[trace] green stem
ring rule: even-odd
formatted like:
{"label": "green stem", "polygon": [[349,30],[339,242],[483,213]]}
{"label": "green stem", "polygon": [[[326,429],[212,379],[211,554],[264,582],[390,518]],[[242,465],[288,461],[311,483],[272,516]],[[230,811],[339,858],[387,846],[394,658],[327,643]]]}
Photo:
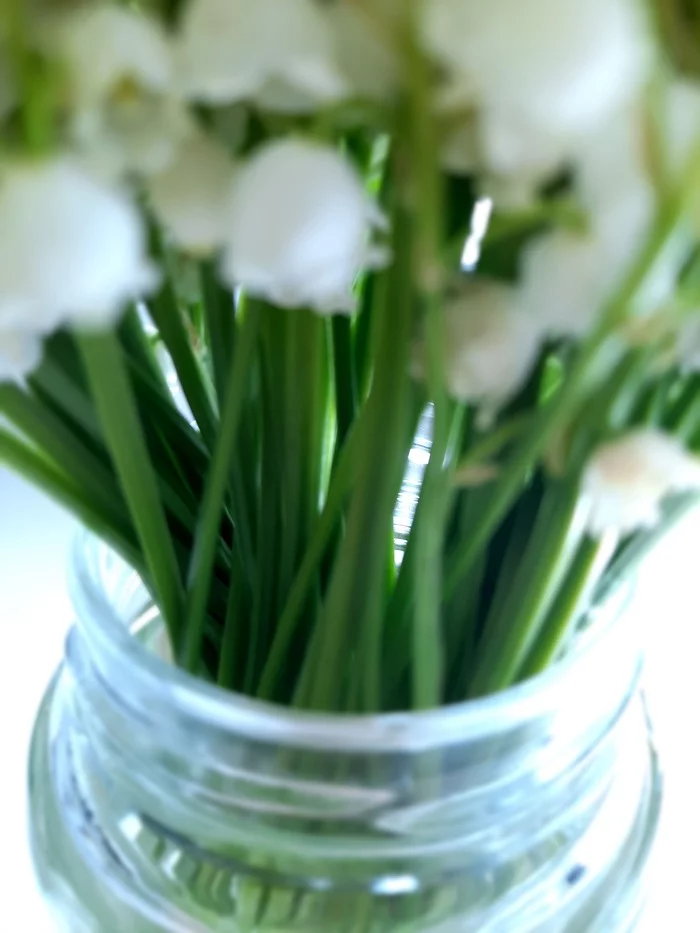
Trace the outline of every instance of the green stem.
{"label": "green stem", "polygon": [[183,667],[193,673],[199,670],[201,647],[212,575],[219,539],[224,500],[230,474],[231,461],[234,451],[244,403],[244,393],[255,353],[259,323],[257,309],[250,308],[244,320],[236,347],[222,415],[221,424],[205,485],[204,495],[196,532],[188,574],[184,640],[182,654]]}
{"label": "green stem", "polygon": [[569,546],[573,532],[572,523],[578,499],[578,480],[550,483],[538,513],[534,528],[514,578],[499,582],[508,587],[505,598],[494,601],[493,611],[489,613],[480,642],[477,663],[469,690],[469,696],[476,697],[492,693],[510,686],[536,638],[570,559]]}
{"label": "green stem", "polygon": [[291,587],[275,633],[275,637],[267,659],[257,692],[258,698],[270,700],[275,699],[275,689],[282,672],[292,642],[296,634],[301,614],[319,570],[323,557],[341,518],[344,503],[350,491],[356,470],[356,459],[359,443],[361,418],[356,422],[340,455],[338,463],[333,475],[326,502],[304,554],[302,562]]}
{"label": "green stem", "polygon": [[410,382],[407,373],[412,334],[412,294],[410,272],[412,241],[412,218],[405,209],[398,206],[393,226],[395,259],[392,267],[380,280],[385,291],[382,313],[378,322],[379,334],[374,380],[368,401],[367,421],[363,428],[355,489],[349,507],[346,533],[340,545],[323,610],[315,632],[301,679],[302,687],[294,702],[316,709],[337,709],[342,699],[345,684],[338,674],[343,668],[351,632],[355,643],[363,646],[363,654],[354,661],[365,675],[366,689],[362,692],[379,700],[381,685],[377,659],[380,655],[382,640],[382,615],[385,597],[385,562],[393,532],[393,509],[405,466],[403,441],[409,412]]}
{"label": "green stem", "polygon": [[337,428],[335,453],[341,450],[355,418],[358,404],[358,391],[350,319],[342,316],[334,316],[329,325],[333,351],[333,366]]}
{"label": "green stem", "polygon": [[208,340],[208,346],[211,357],[214,381],[220,408],[223,404],[229,375],[235,335],[235,307],[232,293],[221,285],[213,262],[207,261],[200,265],[200,277]]}
{"label": "green stem", "polygon": [[158,604],[169,632],[172,646],[179,646],[182,630],[182,614],[184,595],[176,553],[160,497],[157,480],[149,455],[129,377],[118,342],[112,332],[101,334],[84,334],[77,338],[104,432],[131,516],[138,533]]}
{"label": "green stem", "polygon": [[607,540],[597,541],[587,537],[581,544],[533,645],[518,672],[517,679],[524,680],[535,676],[545,670],[555,661],[581,617],[592,589],[610,557],[610,546]]}
{"label": "green stem", "polygon": [[[194,352],[172,282],[165,276],[161,290],[148,301],[148,309],[174,365],[177,376],[188,404],[198,425],[205,444],[211,449],[215,440],[217,429],[217,420],[202,368]],[[164,251],[160,237],[156,229],[152,225],[151,236],[153,251],[160,260],[164,257]]]}

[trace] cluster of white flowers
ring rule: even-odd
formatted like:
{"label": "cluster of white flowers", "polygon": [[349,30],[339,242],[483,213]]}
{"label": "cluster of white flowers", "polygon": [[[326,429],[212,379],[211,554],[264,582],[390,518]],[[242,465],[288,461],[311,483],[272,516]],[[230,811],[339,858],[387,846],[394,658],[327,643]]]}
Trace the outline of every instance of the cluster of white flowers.
{"label": "cluster of white flowers", "polygon": [[[283,127],[356,97],[390,106],[402,82],[402,3],[398,0],[324,3],[310,0],[188,0],[172,29],[133,6],[103,1],[64,8],[37,23],[36,44],[62,74],[61,139],[50,154],[0,162],[0,380],[20,380],[38,364],[43,337],[61,325],[102,326],[114,319],[124,303],[157,287],[159,272],[149,261],[138,192],[178,248],[197,256],[218,256],[221,276],[230,285],[289,308],[308,307],[320,313],[351,313],[358,272],[382,266],[390,258],[380,239],[388,224],[354,166],[336,147],[287,132],[244,152],[245,126],[251,108]],[[450,172],[472,174],[500,210],[536,204],[542,184],[565,168],[572,179],[570,192],[586,219],[585,230],[554,226],[530,241],[520,257],[520,276],[512,285],[481,279],[463,285],[445,300],[445,372],[451,395],[493,413],[525,383],[543,344],[550,337],[579,338],[589,331],[649,233],[665,181],[682,173],[700,133],[700,89],[690,82],[669,83],[662,91],[663,151],[648,152],[644,91],[655,69],[653,29],[639,0],[491,0],[424,0],[420,22],[425,53],[434,63],[434,102],[442,135],[442,162]],[[641,432],[604,446],[593,458],[583,480],[592,534],[614,527],[624,533],[657,519],[660,502],[669,491],[700,487],[699,468],[677,443],[654,432]],[[638,297],[638,314],[662,308],[675,289],[679,260],[670,254]],[[677,357],[686,369],[699,369],[698,317],[690,317],[677,334]],[[0,119],[16,105],[18,91],[0,48]]]}
{"label": "cluster of white flowers", "polygon": [[[397,87],[397,62],[390,48],[361,10],[330,10],[313,0],[191,0],[176,31],[170,35],[158,21],[125,5],[103,2],[71,7],[42,21],[36,38],[44,53],[59,63],[65,78],[67,148],[39,159],[17,160],[0,165],[0,379],[21,379],[38,363],[41,338],[61,324],[104,326],[117,314],[124,302],[147,291],[157,283],[157,273],[148,261],[141,217],[129,188],[136,182],[176,245],[197,255],[221,252],[221,273],[228,282],[286,306],[307,306],[326,314],[353,310],[352,283],[360,270],[385,262],[387,252],[372,244],[372,232],[385,224],[350,163],[333,147],[299,139],[267,144],[239,162],[219,139],[204,132],[193,115],[192,105],[201,102],[225,111],[239,102],[282,113],[305,113],[357,94],[385,99]],[[13,104],[12,85],[0,66],[0,109]]]}
{"label": "cluster of white flowers", "polygon": [[521,174],[532,179],[545,176],[578,148],[578,143],[627,102],[634,99],[647,76],[652,47],[649,28],[638,0],[532,0],[525,5],[519,0],[495,0],[488,4],[450,0],[428,0],[424,6],[427,43],[447,71],[447,87],[443,95],[445,108],[467,108],[476,112],[481,156],[486,168],[497,174]]}

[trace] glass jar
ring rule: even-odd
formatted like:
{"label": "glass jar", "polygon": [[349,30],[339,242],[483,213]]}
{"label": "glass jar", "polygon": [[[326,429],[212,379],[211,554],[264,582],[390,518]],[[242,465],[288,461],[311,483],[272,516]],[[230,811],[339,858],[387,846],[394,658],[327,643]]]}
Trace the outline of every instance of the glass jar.
{"label": "glass jar", "polygon": [[38,879],[62,930],[108,933],[157,931],[241,933],[444,933],[546,931],[628,933],[639,919],[659,812],[660,782],[639,687],[641,655],[632,618],[609,607],[594,620],[573,655],[543,676],[495,697],[430,712],[355,718],[298,713],[245,699],[188,676],[158,656],[162,630],[137,577],[107,548],[88,540],[73,563],[73,588],[77,621],[68,638],[65,661],[48,690],[36,724],[30,765],[31,841]]}

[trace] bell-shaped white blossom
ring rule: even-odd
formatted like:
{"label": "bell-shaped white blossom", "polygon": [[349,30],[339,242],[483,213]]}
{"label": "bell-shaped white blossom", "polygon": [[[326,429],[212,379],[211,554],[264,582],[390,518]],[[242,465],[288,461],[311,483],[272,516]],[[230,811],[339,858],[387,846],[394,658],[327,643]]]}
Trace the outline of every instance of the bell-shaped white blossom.
{"label": "bell-shaped white blossom", "polygon": [[44,333],[64,321],[100,324],[113,317],[125,301],[153,286],[158,276],[144,255],[145,243],[140,217],[136,208],[122,191],[92,178],[71,158],[58,156],[44,161],[15,163],[3,172],[0,193],[0,326],[25,328]]}
{"label": "bell-shaped white blossom", "polygon": [[700,147],[700,82],[688,80],[676,80],[671,83],[666,91],[664,103],[667,167],[672,176],[678,177],[684,169],[694,150]]}
{"label": "bell-shaped white blossom", "polygon": [[397,92],[400,85],[401,73],[397,43],[398,29],[394,28],[394,21],[398,13],[395,1],[379,3],[374,2],[372,12],[376,12],[376,20],[361,6],[346,2],[334,3],[327,8],[334,36],[338,64],[349,82],[352,93],[363,98],[383,100],[389,99]]}
{"label": "bell-shaped white blossom", "polygon": [[587,523],[589,531],[594,537],[599,537],[609,531],[615,531],[622,535],[656,524],[660,518],[662,501],[669,494],[700,489],[700,459],[688,453],[677,439],[654,429],[640,429],[596,449],[586,468],[582,480],[582,496],[587,508]]}
{"label": "bell-shaped white blossom", "polygon": [[42,342],[40,336],[30,331],[15,329],[5,329],[0,326],[0,385],[4,382],[22,382],[38,365],[41,359],[42,351]]}
{"label": "bell-shaped white blossom", "polygon": [[372,230],[386,225],[383,216],[365,192],[361,178],[335,148],[295,139],[266,144],[238,171],[228,204],[228,231],[221,271],[228,282],[285,307],[309,306],[322,313],[351,312],[355,304],[352,292],[353,280],[361,269],[383,264],[387,258],[385,250],[371,245]]}
{"label": "bell-shaped white blossom", "polygon": [[452,94],[482,108],[489,131],[498,141],[493,156],[514,165],[531,157],[518,151],[520,139],[528,150],[539,132],[550,139],[579,137],[637,93],[647,74],[650,55],[649,29],[638,0],[542,0],[494,0],[490,3],[466,2],[462,0],[427,0],[425,7],[425,42],[447,70],[454,90]]}
{"label": "bell-shaped white blossom", "polygon": [[178,44],[178,77],[184,93],[192,99],[222,104],[244,99],[255,99],[270,109],[293,112],[305,112],[315,109],[318,105],[341,98],[349,89],[336,61],[333,36],[325,11],[312,0],[193,0],[185,9]]}
{"label": "bell-shaped white blossom", "polygon": [[467,286],[459,296],[447,302],[445,309],[445,364],[447,389],[453,397],[464,402],[481,402],[489,406],[494,406],[508,399],[524,382],[531,370],[542,342],[542,330],[537,321],[520,307],[516,290],[509,286],[493,281],[479,280]]}
{"label": "bell-shaped white blossom", "polygon": [[151,178],[148,188],[151,202],[157,216],[180,247],[198,254],[211,253],[223,243],[226,234],[227,214],[226,203],[234,176],[234,163],[225,148],[212,138],[199,134],[183,144],[174,160],[165,171]]}
{"label": "bell-shaped white blossom", "polygon": [[[585,232],[554,230],[531,242],[524,251],[521,278],[523,302],[530,312],[538,314],[554,334],[582,336],[595,324],[605,302],[613,293],[638,256],[652,227],[657,207],[656,193],[647,168],[642,115],[637,108],[630,107],[616,113],[579,146],[573,166],[575,171],[575,191],[588,220]],[[677,272],[676,257],[671,252],[657,265],[630,309],[630,313],[645,314],[658,310],[672,292]]]}
{"label": "bell-shaped white blossom", "polygon": [[554,336],[582,336],[591,330],[600,315],[604,302],[613,285],[614,278],[602,243],[590,235],[561,230],[557,230],[537,238],[526,247],[523,254],[520,288],[520,299],[526,312],[540,322],[542,327]]}
{"label": "bell-shaped white blossom", "polygon": [[149,173],[163,169],[173,156],[178,144],[191,130],[191,119],[184,105],[173,96],[173,66],[171,49],[163,28],[154,20],[124,6],[100,3],[80,7],[54,21],[49,40],[66,65],[72,111],[71,128],[76,145],[108,174],[127,170]]}

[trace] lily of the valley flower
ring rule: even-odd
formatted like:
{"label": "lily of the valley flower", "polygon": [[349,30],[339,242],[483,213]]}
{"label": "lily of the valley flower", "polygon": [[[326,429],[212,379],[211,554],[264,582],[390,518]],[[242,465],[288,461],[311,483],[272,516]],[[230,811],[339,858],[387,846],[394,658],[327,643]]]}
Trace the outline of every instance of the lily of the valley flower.
{"label": "lily of the valley flower", "polygon": [[39,336],[29,331],[0,328],[0,385],[4,382],[20,382],[36,368],[40,361],[42,350],[42,342]]}
{"label": "lily of the valley flower", "polygon": [[338,63],[349,82],[353,93],[362,97],[380,100],[390,98],[399,88],[401,71],[396,40],[399,32],[394,23],[397,13],[395,0],[377,4],[375,0],[374,8],[377,12],[377,17],[374,21],[365,9],[355,4],[345,2],[335,3],[327,9],[333,31]]}
{"label": "lily of the valley flower", "polygon": [[656,524],[661,516],[661,506],[664,498],[670,494],[700,489],[700,459],[687,452],[677,439],[653,429],[646,429],[633,432],[600,447],[593,455],[585,471],[582,482],[582,494],[588,509],[587,525],[590,533],[597,538],[609,531],[615,531],[622,535]]}
{"label": "lily of the valley flower", "polygon": [[192,0],[185,12],[179,42],[179,75],[183,90],[192,99],[222,104],[244,99],[255,99],[270,109],[293,112],[307,112],[321,104],[339,99],[347,93],[348,86],[335,60],[334,43],[330,24],[322,7],[312,0]]}
{"label": "lily of the valley flower", "polygon": [[532,167],[532,139],[549,139],[553,145],[548,153],[538,141],[537,161],[550,161],[557,153],[556,141],[582,137],[607,115],[636,94],[646,76],[649,59],[649,37],[642,11],[636,0],[536,0],[495,0],[491,3],[466,2],[462,0],[427,0],[425,7],[425,37],[428,48],[449,71],[452,101],[459,99],[482,109],[485,128],[485,148],[493,170],[498,172]]}
{"label": "lily of the valley flower", "polygon": [[0,190],[0,327],[25,329],[43,334],[66,320],[98,326],[113,318],[125,301],[153,286],[158,276],[144,255],[144,238],[139,212],[123,191],[93,179],[72,159],[59,156],[45,161],[17,163],[3,172]]}
{"label": "lily of the valley flower", "polygon": [[211,253],[223,243],[226,231],[227,211],[226,203],[234,176],[234,163],[225,149],[212,138],[198,135],[182,145],[174,161],[167,169],[150,180],[149,191],[152,205],[158,217],[180,247],[198,254]]}
{"label": "lily of the valley flower", "polygon": [[365,192],[361,179],[350,164],[333,148],[300,140],[289,139],[264,145],[240,170],[234,183],[228,205],[228,229],[221,271],[229,284],[243,288],[285,307],[309,306],[322,313],[351,312],[355,305],[351,287],[360,269],[382,265],[387,259],[386,251],[370,244],[372,229],[384,226],[384,218]]}
{"label": "lily of the valley flower", "polygon": [[603,243],[592,235],[562,230],[557,230],[536,239],[524,249],[520,290],[520,299],[526,312],[541,323],[542,327],[552,335],[581,337],[591,330],[601,312],[605,300],[614,283],[617,270],[612,270]]}
{"label": "lily of the valley flower", "polygon": [[[637,108],[626,108],[601,125],[601,131],[579,147],[574,163],[576,192],[587,215],[587,231],[554,230],[532,241],[524,250],[521,276],[522,300],[531,313],[538,314],[555,335],[583,336],[594,325],[603,307],[639,255],[652,228],[658,205],[657,195],[647,163],[643,116]],[[670,245],[648,276],[628,309],[630,316],[647,316],[662,309],[674,292],[684,257],[685,243],[680,237]]]}
{"label": "lily of the valley flower", "polygon": [[126,169],[148,174],[163,169],[172,158],[180,141],[191,131],[191,120],[183,104],[173,96],[173,72],[171,51],[167,37],[157,22],[126,7],[100,3],[94,6],[81,7],[59,19],[51,34],[56,53],[62,57],[67,67],[72,108],[72,129],[77,145],[106,173],[118,173]]}
{"label": "lily of the valley flower", "polygon": [[448,302],[445,308],[445,359],[447,388],[453,397],[464,402],[481,402],[490,407],[500,404],[512,395],[525,381],[535,361],[542,339],[542,330],[537,321],[518,306],[518,297],[515,289],[493,281],[481,280],[467,286],[460,296]]}

